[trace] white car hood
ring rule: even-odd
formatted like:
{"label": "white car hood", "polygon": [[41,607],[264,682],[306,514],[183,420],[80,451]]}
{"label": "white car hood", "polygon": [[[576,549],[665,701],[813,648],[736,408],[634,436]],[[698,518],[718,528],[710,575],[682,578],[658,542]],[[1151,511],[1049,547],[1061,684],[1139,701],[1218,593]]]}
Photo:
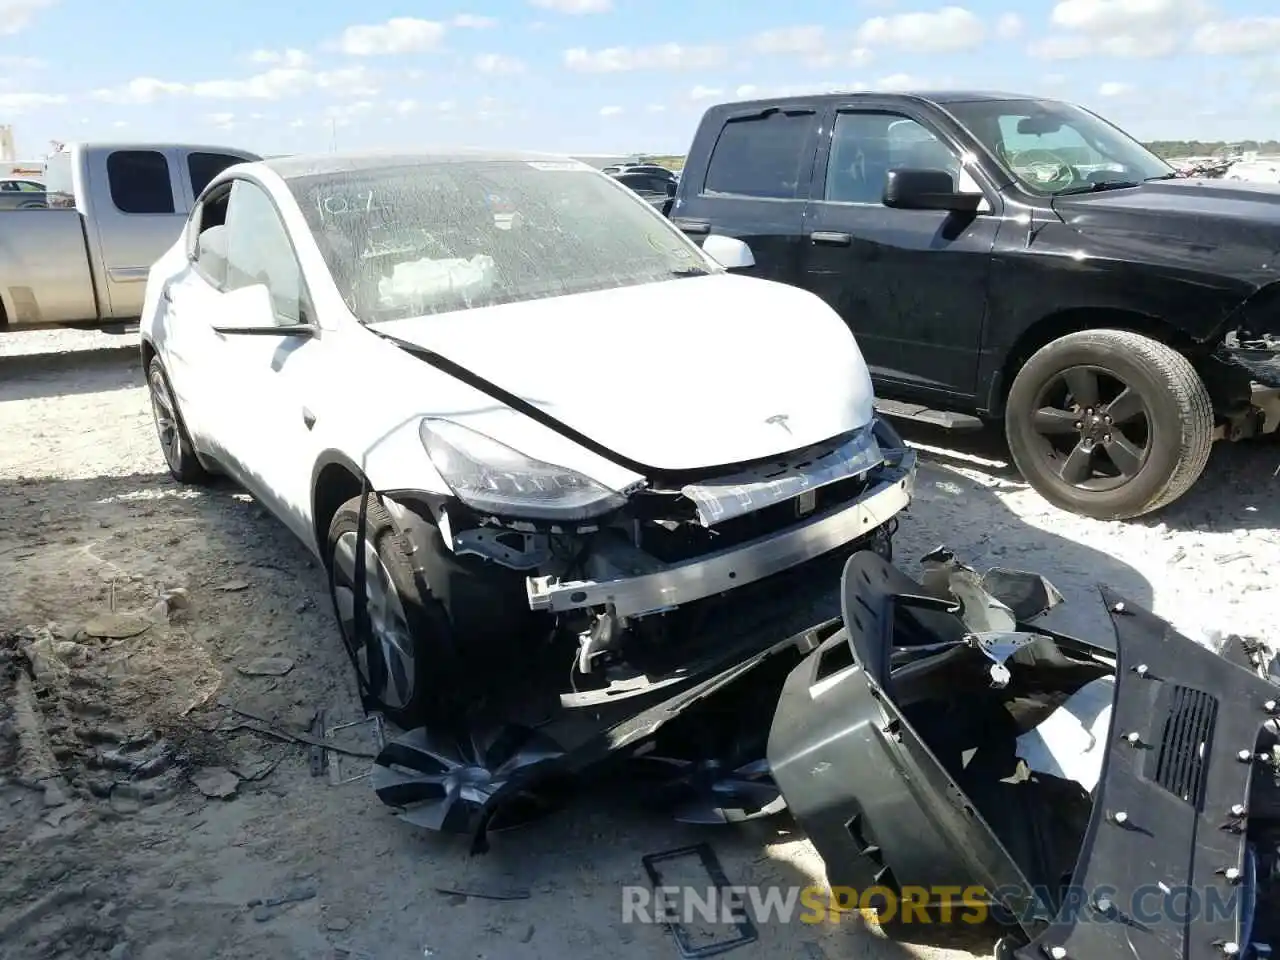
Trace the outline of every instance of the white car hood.
{"label": "white car hood", "polygon": [[[748,277],[718,274],[374,324],[371,329],[430,350],[520,398],[634,464],[661,471],[695,470],[764,458],[821,442],[869,423],[873,415],[871,379],[854,338],[839,316],[817,297],[798,288]],[[518,438],[494,438],[518,447]]]}

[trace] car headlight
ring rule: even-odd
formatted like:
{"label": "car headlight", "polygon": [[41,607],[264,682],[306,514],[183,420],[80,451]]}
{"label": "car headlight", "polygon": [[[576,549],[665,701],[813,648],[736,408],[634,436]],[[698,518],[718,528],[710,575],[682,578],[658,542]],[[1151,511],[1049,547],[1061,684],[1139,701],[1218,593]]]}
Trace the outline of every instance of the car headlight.
{"label": "car headlight", "polygon": [[627,497],[575,471],[531,458],[489,437],[450,421],[428,418],[421,422],[420,438],[432,462],[457,498],[474,510],[501,516],[559,521],[584,520],[600,516],[624,505]]}

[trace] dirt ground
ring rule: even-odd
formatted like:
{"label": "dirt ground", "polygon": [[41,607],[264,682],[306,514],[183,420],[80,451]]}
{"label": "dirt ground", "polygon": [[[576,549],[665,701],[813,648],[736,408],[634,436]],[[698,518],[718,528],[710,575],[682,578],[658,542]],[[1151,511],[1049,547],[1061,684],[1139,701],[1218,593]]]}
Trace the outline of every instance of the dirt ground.
{"label": "dirt ground", "polygon": [[[312,776],[309,747],[280,737],[304,732],[321,708],[330,726],[360,718],[358,703],[319,571],[302,547],[245,495],[227,486],[201,492],[177,487],[163,468],[135,355],[81,355],[57,362],[11,359],[0,368],[0,901],[0,957],[157,960],[176,958],[437,958],[591,960],[680,955],[662,928],[621,922],[622,885],[643,884],[642,855],[706,839],[736,884],[821,883],[822,863],[784,818],[734,827],[691,828],[585,796],[539,828],[498,836],[489,855],[471,858],[461,843],[416,830],[394,819],[363,781],[338,782],[368,769],[358,757],[343,760],[336,775]],[[942,543],[975,565],[1029,566],[1047,573],[1068,598],[1056,625],[1085,632],[1106,627],[1094,585],[1105,582],[1196,636],[1234,631],[1276,641],[1273,592],[1280,567],[1279,443],[1219,446],[1198,489],[1157,518],[1127,524],[1090,522],[1049,508],[1004,464],[998,439],[912,434],[925,451],[917,498],[895,545],[904,565]],[[835,925],[762,925],[760,941],[729,956],[804,960],[989,955],[990,939],[975,934],[946,950],[885,941],[849,919]],[[340,730],[337,742],[360,752],[375,747],[370,728]],[[803,621],[833,609],[834,579],[823,597],[792,612]],[[515,899],[442,893],[462,889]]]}

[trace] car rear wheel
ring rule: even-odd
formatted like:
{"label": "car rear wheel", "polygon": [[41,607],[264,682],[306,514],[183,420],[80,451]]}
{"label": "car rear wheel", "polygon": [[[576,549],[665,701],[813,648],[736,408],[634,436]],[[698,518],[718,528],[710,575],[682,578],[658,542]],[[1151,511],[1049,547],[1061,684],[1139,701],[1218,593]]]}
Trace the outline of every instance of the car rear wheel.
{"label": "car rear wheel", "polygon": [[159,358],[153,356],[147,371],[149,393],[154,422],[164,458],[173,478],[182,483],[206,483],[211,475],[200,462],[176,402],[167,375]]}
{"label": "car rear wheel", "polygon": [[1031,486],[1051,503],[1075,513],[1106,520],[1129,519],[1160,509],[1183,495],[1204,471],[1213,441],[1214,417],[1210,397],[1201,379],[1186,357],[1164,344],[1130,331],[1092,330],[1066,335],[1038,350],[1018,372],[1007,399],[1005,416],[1007,437],[1013,461]]}

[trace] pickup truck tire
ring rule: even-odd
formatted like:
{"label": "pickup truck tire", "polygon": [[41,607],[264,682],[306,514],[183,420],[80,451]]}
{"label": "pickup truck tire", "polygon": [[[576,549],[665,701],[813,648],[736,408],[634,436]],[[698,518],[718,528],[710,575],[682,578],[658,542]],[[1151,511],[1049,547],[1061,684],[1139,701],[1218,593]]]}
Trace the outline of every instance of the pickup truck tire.
{"label": "pickup truck tire", "polygon": [[460,663],[457,630],[444,604],[437,598],[415,562],[431,544],[414,544],[373,494],[368,494],[365,519],[366,593],[369,615],[369,637],[357,638],[354,614],[355,582],[355,549],[360,521],[361,497],[352,498],[340,507],[330,523],[327,545],[330,591],[343,640],[356,671],[362,697],[406,730],[430,720],[452,721],[468,700]]}
{"label": "pickup truck tire", "polygon": [[176,401],[168,378],[159,357],[153,357],[148,368],[148,386],[154,421],[163,456],[174,479],[184,484],[203,484],[211,480],[211,475],[200,462]]}
{"label": "pickup truck tire", "polygon": [[1207,389],[1190,362],[1171,347],[1135,332],[1103,329],[1068,334],[1039,349],[1018,371],[1007,398],[1005,414],[1006,435],[1013,461],[1029,484],[1048,501],[1068,511],[1104,520],[1129,519],[1155,511],[1182,496],[1203,473],[1213,443],[1214,415]]}

